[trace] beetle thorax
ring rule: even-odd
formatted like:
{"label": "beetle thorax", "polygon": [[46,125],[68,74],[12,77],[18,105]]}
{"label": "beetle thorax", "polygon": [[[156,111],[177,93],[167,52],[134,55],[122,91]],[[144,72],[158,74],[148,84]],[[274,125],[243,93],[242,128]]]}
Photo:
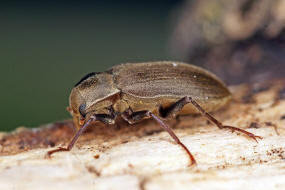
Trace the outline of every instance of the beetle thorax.
{"label": "beetle thorax", "polygon": [[[70,107],[71,107],[73,111],[73,115],[77,115],[79,110],[80,105],[85,104],[85,109],[87,112],[90,111],[96,111],[96,109],[102,109],[102,105],[103,107],[108,105],[110,101],[110,97],[111,97],[119,93],[120,91],[114,84],[113,78],[111,74],[105,73],[97,73],[99,74],[94,74],[94,75],[87,78],[80,83],[72,89],[72,91],[70,95]],[[99,107],[95,108],[97,104]]]}

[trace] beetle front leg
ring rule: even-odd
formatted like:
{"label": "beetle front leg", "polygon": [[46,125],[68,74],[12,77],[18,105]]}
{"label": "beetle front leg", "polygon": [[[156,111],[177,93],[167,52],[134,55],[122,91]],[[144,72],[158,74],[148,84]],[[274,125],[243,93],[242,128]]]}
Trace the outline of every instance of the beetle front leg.
{"label": "beetle front leg", "polygon": [[174,141],[182,147],[187,153],[190,159],[191,164],[189,165],[195,165],[196,163],[196,161],[194,157],[190,151],[188,149],[180,140],[171,129],[170,127],[165,124],[162,120],[151,112],[146,110],[144,111],[132,112],[131,108],[122,113],[123,120],[124,119],[131,124],[139,121],[145,118],[152,118],[158,123],[159,123],[162,128],[168,132],[170,136],[174,139]]}
{"label": "beetle front leg", "polygon": [[229,129],[233,131],[237,131],[242,133],[253,139],[258,143],[257,138],[262,139],[262,137],[254,135],[254,134],[242,129],[236,127],[230,126],[226,126],[224,125],[216,119],[210,114],[203,109],[197,102],[190,97],[184,97],[177,102],[170,106],[168,109],[164,110],[161,109],[161,112],[162,116],[167,117],[174,116],[179,113],[186,104],[190,103],[198,109],[199,111],[203,116],[207,117],[207,119],[215,124],[218,128],[223,129]]}
{"label": "beetle front leg", "polygon": [[47,157],[50,158],[52,154],[57,153],[55,152],[69,151],[71,150],[78,139],[87,128],[90,124],[90,123],[95,121],[99,121],[105,124],[114,124],[115,118],[112,116],[105,114],[94,114],[96,115],[92,115],[89,120],[88,120],[82,125],[66,148],[60,147],[58,148],[47,152]]}

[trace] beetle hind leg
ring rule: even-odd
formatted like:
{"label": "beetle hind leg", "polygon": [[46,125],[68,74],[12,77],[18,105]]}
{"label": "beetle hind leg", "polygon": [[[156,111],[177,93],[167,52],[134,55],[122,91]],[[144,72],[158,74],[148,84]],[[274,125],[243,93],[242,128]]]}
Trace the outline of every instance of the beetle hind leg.
{"label": "beetle hind leg", "polygon": [[182,109],[186,104],[190,103],[198,109],[198,111],[210,121],[216,125],[219,129],[229,129],[233,131],[237,131],[242,133],[246,135],[251,138],[257,142],[258,142],[257,139],[262,139],[262,137],[254,135],[254,134],[242,129],[236,127],[224,125],[216,119],[210,114],[203,109],[197,102],[190,97],[184,97],[172,105],[168,108],[164,110],[162,109],[160,109],[162,116],[167,117],[173,117],[177,115]]}

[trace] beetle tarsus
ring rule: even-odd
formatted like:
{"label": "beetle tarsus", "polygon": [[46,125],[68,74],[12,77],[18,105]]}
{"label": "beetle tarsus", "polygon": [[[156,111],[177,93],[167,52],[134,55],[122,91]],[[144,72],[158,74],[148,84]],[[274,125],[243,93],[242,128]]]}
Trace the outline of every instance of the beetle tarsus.
{"label": "beetle tarsus", "polygon": [[187,147],[181,142],[177,143],[186,151],[190,159],[190,163],[189,166],[193,166],[198,164],[197,163],[194,157]]}
{"label": "beetle tarsus", "polygon": [[51,158],[51,155],[57,152],[67,151],[71,151],[67,148],[61,147],[58,148],[47,152],[46,156],[47,158]]}
{"label": "beetle tarsus", "polygon": [[221,129],[223,128],[232,130],[233,131],[237,131],[242,133],[246,135],[250,138],[251,138],[257,142],[258,144],[257,138],[260,139],[264,139],[260,136],[257,136],[252,133],[251,133],[247,131],[236,127],[230,126],[222,126]]}

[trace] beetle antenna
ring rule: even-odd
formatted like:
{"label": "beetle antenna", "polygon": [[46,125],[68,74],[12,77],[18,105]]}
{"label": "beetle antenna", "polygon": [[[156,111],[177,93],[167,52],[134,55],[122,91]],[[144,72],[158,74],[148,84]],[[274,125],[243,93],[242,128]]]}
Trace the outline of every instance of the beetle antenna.
{"label": "beetle antenna", "polygon": [[50,158],[52,154],[53,154],[57,152],[66,151],[70,151],[73,147],[76,142],[83,132],[84,132],[91,122],[96,120],[96,116],[94,115],[92,116],[91,116],[89,120],[83,125],[82,126],[77,132],[71,141],[68,145],[67,148],[60,147],[58,148],[47,152],[47,156]]}

